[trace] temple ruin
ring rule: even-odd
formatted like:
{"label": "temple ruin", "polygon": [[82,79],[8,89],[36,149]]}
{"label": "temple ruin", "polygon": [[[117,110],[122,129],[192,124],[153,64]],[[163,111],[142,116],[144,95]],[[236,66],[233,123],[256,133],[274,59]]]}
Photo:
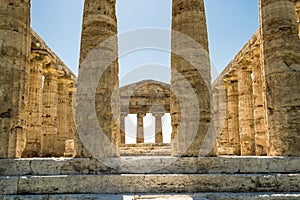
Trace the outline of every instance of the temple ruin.
{"label": "temple ruin", "polygon": [[[260,27],[212,84],[204,0],[172,0],[171,56],[171,84],[148,80],[120,87],[119,80],[117,23],[116,12],[116,0],[85,0],[81,42],[79,71],[78,78],[30,27],[30,0],[1,0],[0,7],[1,76],[0,81],[0,199],[126,199],[193,199],[300,199],[300,51],[300,0],[259,0]],[[155,144],[145,144],[143,118],[148,112],[155,118]],[[126,144],[125,116],[137,114],[136,144]],[[171,116],[172,135],[170,143],[165,143],[162,128],[162,118],[168,112]]]}

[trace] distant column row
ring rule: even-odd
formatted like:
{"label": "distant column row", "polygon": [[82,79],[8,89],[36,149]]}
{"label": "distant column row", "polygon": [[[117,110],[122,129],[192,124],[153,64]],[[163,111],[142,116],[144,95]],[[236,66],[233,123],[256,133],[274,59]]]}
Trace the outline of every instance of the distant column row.
{"label": "distant column row", "polygon": [[[155,143],[163,143],[163,139],[162,122],[162,117],[163,117],[165,113],[154,113],[151,115],[155,117]],[[145,135],[144,130],[144,126],[143,119],[146,115],[146,113],[137,113],[137,131],[136,143],[144,143]],[[125,118],[126,118],[128,114],[122,113],[120,119],[121,119],[120,123],[121,139],[121,144],[126,144],[125,137],[126,133],[125,122]]]}
{"label": "distant column row", "polygon": [[214,90],[214,94],[215,100],[219,106],[217,111],[219,123],[217,125],[217,130],[220,134],[218,140],[218,155],[267,155],[267,139],[265,121],[265,115],[264,117],[265,110],[263,102],[262,74],[261,70],[261,66],[258,64],[250,68],[241,67],[235,74],[231,74],[227,77],[223,79],[223,84]]}
{"label": "distant column row", "polygon": [[75,126],[74,122],[72,101],[75,81],[74,77],[67,74],[47,55],[36,52],[31,52],[31,58],[28,85],[29,85],[27,113],[27,123],[28,125],[26,137],[26,144],[25,149],[22,153],[22,157],[55,157],[64,156],[66,140],[73,139],[75,128],[69,128]]}

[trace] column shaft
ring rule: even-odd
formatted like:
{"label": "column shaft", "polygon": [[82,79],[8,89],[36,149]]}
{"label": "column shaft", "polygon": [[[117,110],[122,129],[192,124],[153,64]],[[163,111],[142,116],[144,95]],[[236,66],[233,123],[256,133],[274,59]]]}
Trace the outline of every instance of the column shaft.
{"label": "column shaft", "polygon": [[295,0],[260,0],[260,12],[262,43],[263,66],[264,72],[266,102],[267,118],[267,127],[270,146],[268,151],[268,155],[273,156],[300,156],[300,128],[299,124],[300,120],[300,100],[299,96],[300,92],[299,82],[300,78],[300,44],[298,34],[298,27],[296,15]]}
{"label": "column shaft", "polygon": [[138,113],[137,116],[137,134],[136,143],[144,143],[144,133],[143,118],[146,115],[143,113]]}
{"label": "column shaft", "polygon": [[[212,118],[210,86],[211,81],[210,72],[210,65],[208,49],[208,42],[204,4],[203,0],[173,0],[172,25],[172,45],[171,66],[172,70],[171,77],[171,101],[172,137],[172,156],[191,156],[208,155],[208,149],[201,149],[205,135],[208,133],[208,129]],[[201,46],[199,49],[197,45]]]}
{"label": "column shaft", "polygon": [[67,157],[76,157],[76,153],[74,143],[74,137],[76,129],[75,125],[74,110],[73,99],[73,95],[76,89],[75,88],[75,80],[69,80],[68,89],[67,109],[68,127],[68,138],[65,142],[65,149],[64,156]]}
{"label": "column shaft", "polygon": [[218,91],[218,97],[219,101],[218,112],[219,112],[216,121],[218,121],[218,130],[217,130],[220,134],[218,138],[218,154],[221,155],[229,155],[230,153],[230,148],[229,150],[230,145],[229,141],[228,122],[228,109],[227,102],[228,104],[227,97],[227,84],[224,83],[224,87],[221,86],[219,90]]}
{"label": "column shaft", "polygon": [[0,80],[0,131],[0,158],[16,158],[21,157],[21,153],[25,146],[26,128],[26,116],[27,80],[29,65],[30,37],[30,0],[3,0],[0,4],[0,52],[1,57],[0,68],[2,74]]}
{"label": "column shaft", "polygon": [[126,144],[126,132],[125,123],[125,119],[127,115],[128,114],[121,114],[120,121],[120,130],[121,140],[121,144]]}
{"label": "column shaft", "polygon": [[152,115],[155,117],[155,143],[163,143],[163,139],[162,124],[162,116],[163,118],[164,114],[156,114],[158,113]]}
{"label": "column shaft", "polygon": [[253,111],[254,123],[255,139],[255,143],[256,155],[261,156],[268,154],[267,153],[267,137],[266,132],[265,117],[265,113],[263,93],[262,67],[261,64],[257,64],[259,65],[253,66],[253,100],[254,106],[253,104],[254,113]]}
{"label": "column shaft", "polygon": [[228,84],[228,88],[227,93],[228,97],[228,131],[229,141],[230,147],[229,154],[238,155],[240,155],[240,145],[239,126],[239,122],[238,103],[239,102],[238,95],[238,82],[236,81],[230,81]]}
{"label": "column shaft", "polygon": [[43,118],[42,120],[43,108],[42,110],[43,105],[42,101],[43,89],[43,85],[42,74],[43,68],[48,59],[46,55],[43,55],[39,53],[31,53],[30,70],[28,80],[28,85],[29,91],[28,89],[27,112],[27,123],[26,146],[22,153],[22,157],[39,157],[41,148],[41,134],[43,129],[42,126]]}
{"label": "column shaft", "polygon": [[65,143],[69,138],[69,120],[68,116],[69,106],[69,93],[68,82],[69,81],[64,78],[60,78],[58,81],[58,103],[57,108],[58,126],[58,130],[56,144],[57,149],[56,150],[56,154],[59,156],[63,156],[65,151]]}
{"label": "column shaft", "polygon": [[240,69],[238,72],[238,91],[239,97],[238,95],[239,115],[239,124],[240,142],[241,154],[242,156],[246,156],[255,155],[255,135],[254,130],[253,107],[253,96],[252,83],[251,72],[244,69]]}
{"label": "column shaft", "polygon": [[[116,0],[85,0],[84,9],[82,30],[81,45],[80,60],[79,75],[78,79],[82,79],[81,74],[88,71],[91,74],[101,72],[95,96],[95,107],[98,120],[101,129],[108,140],[101,140],[104,144],[96,144],[100,149],[102,156],[109,157],[116,157],[120,155],[116,148],[120,143],[120,134],[119,125],[120,115],[119,94],[118,90],[119,86],[118,73],[118,62],[115,58],[113,62],[106,64],[100,64],[103,63],[107,63],[105,59],[109,60],[113,57],[118,58],[117,37],[117,23],[115,7],[116,5]],[[83,157],[90,156],[88,152],[81,143],[81,142],[77,135],[76,143],[78,157]],[[97,47],[98,56],[92,58],[87,56]],[[99,58],[99,55],[110,55],[104,58]],[[99,133],[90,133],[94,135]],[[108,38],[109,42],[105,43]],[[84,62],[87,58],[88,62]],[[115,36],[114,39],[110,37]]]}
{"label": "column shaft", "polygon": [[58,85],[57,74],[55,74],[55,72],[51,70],[52,71],[48,71],[44,74],[44,78],[43,101],[43,131],[41,145],[41,153],[43,157],[48,157],[57,156],[57,152],[56,147],[57,147],[58,119],[58,114],[57,110],[58,102]]}

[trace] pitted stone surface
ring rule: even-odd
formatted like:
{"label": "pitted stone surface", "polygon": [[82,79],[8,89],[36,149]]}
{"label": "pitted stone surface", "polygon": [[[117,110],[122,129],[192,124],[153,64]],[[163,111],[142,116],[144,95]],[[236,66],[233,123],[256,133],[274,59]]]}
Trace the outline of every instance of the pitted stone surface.
{"label": "pitted stone surface", "polygon": [[12,200],[17,198],[19,200],[35,199],[38,200],[57,200],[55,199],[64,200],[77,200],[81,199],[96,200],[173,200],[171,199],[180,200],[217,200],[215,199],[222,200],[281,200],[298,200],[300,197],[300,193],[189,193],[185,194],[164,194],[166,195],[159,194],[127,194],[121,195],[99,194],[85,194],[69,195],[65,194],[59,195],[15,195],[0,196],[0,199],[5,200]]}
{"label": "pitted stone surface", "polygon": [[294,157],[289,158],[283,157],[234,157],[230,156],[218,157],[204,157],[198,158],[158,156],[134,156],[132,157],[126,157],[107,159],[109,160],[98,161],[94,159],[83,158],[69,159],[64,158],[52,159],[45,159],[41,158],[37,159],[30,159],[10,160],[0,159],[0,175],[4,176],[17,175],[61,175],[84,174],[132,174],[149,173],[170,174],[174,174],[178,173],[185,174],[191,173],[196,174],[203,174],[207,173],[212,174],[216,173],[231,174],[238,174],[249,173],[253,174],[258,173],[262,174],[269,173],[300,173],[300,158]]}
{"label": "pitted stone surface", "polygon": [[[93,193],[98,194],[105,193],[109,194],[138,193],[173,193],[196,192],[212,192],[216,191],[223,192],[299,192],[300,184],[300,174],[134,174],[106,175],[63,175],[41,176],[0,177],[0,184],[4,185],[8,183],[9,186],[5,186],[1,189],[3,194],[68,194]],[[15,183],[10,181],[17,179]],[[13,188],[17,186],[17,191]]]}

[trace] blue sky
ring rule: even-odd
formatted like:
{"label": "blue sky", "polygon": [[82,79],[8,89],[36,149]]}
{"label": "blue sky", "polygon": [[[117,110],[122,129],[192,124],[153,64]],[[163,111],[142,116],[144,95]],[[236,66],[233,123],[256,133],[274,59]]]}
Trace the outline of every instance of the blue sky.
{"label": "blue sky", "polygon": [[[205,0],[211,58],[216,67],[220,71],[225,67],[258,28],[258,0]],[[79,57],[79,51],[83,6],[84,0],[32,0],[32,17],[31,22],[34,29],[46,42],[75,73],[77,73]],[[171,0],[117,0],[117,6],[118,28],[120,33],[139,28],[148,27],[155,27],[167,29],[171,29]],[[140,76],[139,79],[146,79],[151,78],[161,80],[164,78],[155,77],[155,70],[161,66],[169,67],[170,63],[170,58],[168,53],[147,50],[133,53],[125,56],[120,59],[120,77],[125,76],[138,66],[147,66],[147,69],[151,68],[151,63],[155,63],[148,72],[148,76]],[[141,69],[136,72],[141,73]],[[135,76],[134,73],[130,76]]]}

